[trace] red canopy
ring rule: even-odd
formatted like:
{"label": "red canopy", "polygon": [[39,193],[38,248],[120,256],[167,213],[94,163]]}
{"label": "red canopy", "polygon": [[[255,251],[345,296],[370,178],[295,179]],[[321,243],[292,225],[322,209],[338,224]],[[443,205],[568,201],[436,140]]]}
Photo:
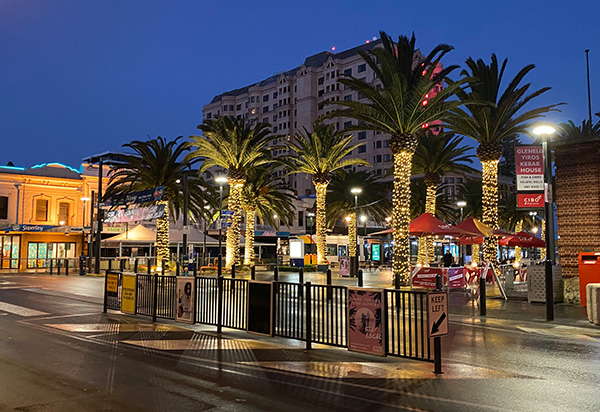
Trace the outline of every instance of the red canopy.
{"label": "red canopy", "polygon": [[501,246],[508,246],[531,247],[545,247],[545,242],[539,239],[528,233],[524,232],[519,232],[512,236],[506,237],[498,241]]}
{"label": "red canopy", "polygon": [[409,233],[416,236],[435,235],[467,236],[473,236],[477,234],[452,226],[436,218],[432,214],[424,213],[410,222]]}
{"label": "red canopy", "polygon": [[478,236],[489,236],[493,234],[492,228],[484,224],[478,220],[470,216],[469,218],[454,227],[465,230],[474,234]]}

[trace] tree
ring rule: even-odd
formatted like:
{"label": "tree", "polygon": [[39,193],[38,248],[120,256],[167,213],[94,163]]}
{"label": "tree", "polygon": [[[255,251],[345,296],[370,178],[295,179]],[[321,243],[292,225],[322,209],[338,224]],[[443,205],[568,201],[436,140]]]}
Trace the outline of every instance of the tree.
{"label": "tree", "polygon": [[357,148],[363,144],[351,145],[352,135],[344,137],[335,132],[335,125],[326,125],[315,121],[312,134],[304,127],[304,133],[295,134],[295,142],[289,144],[289,148],[297,153],[297,157],[289,157],[288,162],[291,173],[306,173],[312,175],[312,179],[316,192],[316,224],[317,246],[317,264],[326,264],[325,250],[326,244],[326,196],[327,188],[332,178],[333,173],[346,167],[355,165],[370,166],[368,162],[362,159],[352,158],[344,158],[351,154],[353,150]]}
{"label": "tree", "polygon": [[[501,90],[507,59],[499,66],[497,56],[492,53],[490,65],[486,64],[482,59],[476,61],[469,57],[466,62],[467,68],[461,72],[468,86],[468,90],[459,90],[458,95],[464,106],[455,109],[453,115],[448,120],[451,129],[458,134],[469,137],[478,142],[477,155],[482,164],[483,200],[483,223],[498,230],[498,165],[502,152],[501,143],[503,139],[526,132],[533,121],[556,109],[559,103],[523,111],[524,106],[550,89],[548,86],[530,93],[531,83],[522,84],[524,77],[536,66],[528,65],[521,69],[503,90]],[[497,237],[488,237],[484,243],[484,260],[497,261]]]}
{"label": "tree", "polygon": [[[423,179],[415,179],[411,181],[411,192],[410,215],[411,219],[413,219],[425,212],[425,208],[427,195],[427,187],[425,184]],[[445,192],[445,185],[443,184],[437,187],[436,194],[435,211],[434,216],[445,221],[453,221],[456,217],[456,209],[451,203],[451,199]]]}
{"label": "tree", "polygon": [[273,161],[267,145],[278,137],[270,134],[270,125],[263,123],[259,123],[253,126],[247,125],[244,119],[237,119],[232,117],[216,116],[215,118],[206,120],[198,128],[203,132],[203,136],[190,136],[192,146],[195,150],[188,155],[187,159],[205,158],[200,173],[212,167],[221,167],[227,171],[229,189],[228,208],[234,212],[231,224],[227,231],[226,250],[226,267],[230,268],[234,264],[240,262],[240,227],[242,212],[242,193],[249,171],[254,168]]}
{"label": "tree", "polygon": [[388,184],[381,181],[371,172],[350,170],[335,174],[328,189],[326,197],[327,211],[327,221],[329,226],[333,226],[338,219],[348,216],[348,228],[349,256],[356,256],[357,233],[354,195],[349,191],[353,188],[361,188],[361,193],[357,198],[358,208],[362,213],[369,214],[377,223],[383,223],[390,213],[391,209],[391,203],[387,197],[389,190]]}
{"label": "tree", "polygon": [[261,223],[268,222],[272,227],[276,227],[276,223],[273,214],[278,216],[279,221],[289,226],[294,218],[294,211],[293,200],[296,199],[296,194],[283,179],[273,176],[279,166],[276,162],[250,169],[247,174],[247,179],[242,192],[242,204],[246,214],[245,250],[244,265],[253,265],[254,249],[254,227],[255,217],[257,217]]}
{"label": "tree", "polygon": [[[475,172],[473,168],[468,165],[473,163],[472,156],[468,153],[474,147],[462,145],[463,138],[450,133],[440,133],[436,134],[423,131],[417,134],[418,143],[413,160],[412,174],[423,174],[427,191],[425,212],[436,215],[436,208],[437,190],[442,176],[454,172],[462,173]],[[420,239],[418,259],[420,263],[426,264],[432,261],[434,256],[433,243],[433,236],[427,236]]]}
{"label": "tree", "polygon": [[[576,126],[573,121],[570,120],[566,123],[561,123],[558,128],[558,132],[557,137],[558,140],[578,140],[587,138],[600,137],[600,121],[593,123],[588,120],[583,120],[581,126]],[[598,112],[597,116],[600,115]]]}
{"label": "tree", "polygon": [[466,204],[463,208],[463,219],[471,217],[481,220],[482,218],[482,181],[478,179],[467,179],[458,189],[457,198],[466,202]]}
{"label": "tree", "polygon": [[124,199],[128,193],[156,188],[160,186],[164,186],[164,194],[162,200],[157,203],[164,205],[164,216],[157,219],[157,238],[156,242],[158,266],[162,266],[162,260],[169,260],[169,217],[173,216],[176,220],[183,209],[182,182],[184,175],[188,175],[189,212],[191,217],[195,220],[202,216],[204,207],[211,199],[211,188],[204,181],[198,171],[191,169],[191,164],[181,160],[183,154],[187,149],[187,144],[179,141],[182,137],[169,141],[159,136],[158,138],[141,141],[135,140],[122,146],[132,149],[136,154],[122,154],[123,164],[111,172],[109,183],[105,193],[104,198]]}
{"label": "tree", "polygon": [[418,144],[416,132],[445,117],[449,110],[457,107],[460,103],[449,99],[461,86],[460,82],[452,83],[447,87],[441,88],[444,81],[457,66],[441,67],[441,59],[452,50],[451,46],[443,44],[436,46],[427,56],[423,56],[415,45],[415,37],[399,36],[397,43],[385,33],[381,32],[382,48],[376,47],[369,51],[359,53],[374,72],[376,80],[370,83],[353,77],[341,78],[340,82],[364,96],[363,101],[335,101],[346,109],[334,111],[329,117],[340,116],[356,119],[360,122],[352,129],[373,131],[389,134],[389,145],[394,158],[394,176],[392,226],[394,230],[393,263],[393,274],[395,285],[407,284],[410,277],[410,245],[409,241],[410,205],[410,181],[413,155]]}

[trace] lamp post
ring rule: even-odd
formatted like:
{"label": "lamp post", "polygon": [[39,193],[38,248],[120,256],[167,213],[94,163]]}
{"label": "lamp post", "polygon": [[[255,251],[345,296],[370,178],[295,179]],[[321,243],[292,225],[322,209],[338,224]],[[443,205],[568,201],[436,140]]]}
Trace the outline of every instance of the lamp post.
{"label": "lamp post", "polygon": [[187,243],[189,230],[188,223],[188,175],[184,170],[183,183],[183,233],[182,238],[183,260],[182,264],[184,276],[188,271],[188,267],[189,257],[187,249]]}
{"label": "lamp post", "polygon": [[90,200],[90,198],[88,197],[81,197],[81,199],[83,203],[82,224],[82,237],[81,252],[80,256],[84,256],[85,236],[85,226],[86,206],[86,202]]}
{"label": "lamp post", "polygon": [[227,183],[227,178],[224,176],[219,176],[214,179],[219,185],[219,243],[218,258],[220,263],[222,257],[222,214],[223,192],[223,184]]}
{"label": "lamp post", "polygon": [[362,192],[362,188],[358,187],[353,187],[350,191],[354,196],[355,203],[354,216],[354,228],[353,239],[349,239],[349,243],[353,241],[354,247],[354,256],[350,256],[350,275],[352,276],[357,275],[358,269],[359,244],[358,239],[358,195]]}
{"label": "lamp post", "polygon": [[554,218],[552,192],[552,179],[550,137],[556,130],[550,126],[538,126],[533,131],[534,134],[541,138],[544,164],[545,197],[545,202],[544,206],[546,225],[546,244],[547,256],[545,264],[546,296],[546,321],[554,320],[554,301],[553,280],[552,267],[555,261],[554,228]]}
{"label": "lamp post", "polygon": [[[365,246],[367,234],[367,229],[366,225],[367,221],[367,216],[365,215],[361,215],[360,219],[363,224],[364,232],[364,240],[363,245],[364,259],[365,263],[367,261],[366,250]],[[359,255],[357,252],[357,256]]]}
{"label": "lamp post", "polygon": [[[460,209],[460,222],[463,222],[463,209],[466,205],[466,201],[462,200],[458,201],[457,200],[457,205]],[[464,262],[464,245],[460,245],[460,249],[461,255],[459,261],[459,265],[463,266]]]}

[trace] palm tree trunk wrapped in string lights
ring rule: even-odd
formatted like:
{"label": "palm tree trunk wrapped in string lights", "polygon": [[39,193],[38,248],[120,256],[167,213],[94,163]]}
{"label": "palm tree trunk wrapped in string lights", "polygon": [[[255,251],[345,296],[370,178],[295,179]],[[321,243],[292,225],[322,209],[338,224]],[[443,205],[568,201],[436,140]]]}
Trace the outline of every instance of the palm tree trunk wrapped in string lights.
{"label": "palm tree trunk wrapped in string lights", "polygon": [[[520,263],[522,259],[522,248],[518,246],[515,246],[515,262]],[[521,232],[523,229],[523,221],[521,220],[516,224],[515,229],[515,233]]]}
{"label": "palm tree trunk wrapped in string lights", "polygon": [[255,219],[256,208],[245,206],[246,214],[246,231],[244,251],[244,265],[249,266],[254,266],[254,241]]}
{"label": "palm tree trunk wrapped in string lights", "polygon": [[243,210],[241,206],[242,195],[245,179],[238,179],[229,177],[228,182],[230,190],[228,201],[228,206],[229,210],[233,211],[233,215],[231,219],[231,226],[227,229],[226,250],[226,267],[230,269],[233,264],[239,264],[240,260],[240,227]]}
{"label": "palm tree trunk wrapped in string lights", "polygon": [[317,248],[317,262],[319,265],[323,265],[327,263],[326,254],[326,199],[327,185],[329,184],[329,180],[318,179],[320,180],[313,180],[316,192],[316,226]]}
{"label": "palm tree trunk wrapped in string lights", "polygon": [[[489,226],[495,230],[499,230],[498,219],[498,165],[501,154],[501,149],[500,145],[479,145],[477,152],[482,164],[482,189],[483,223]],[[483,261],[496,263],[498,259],[498,238],[495,236],[484,237],[483,246]]]}
{"label": "palm tree trunk wrapped in string lights", "polygon": [[157,221],[156,249],[157,255],[157,267],[162,268],[159,270],[163,271],[167,269],[161,266],[163,261],[168,261],[170,257],[169,254],[169,242],[170,244],[169,233],[170,228],[169,219],[169,210],[167,201],[160,201],[156,203],[164,206],[164,214],[162,218],[158,218]]}
{"label": "palm tree trunk wrapped in string lights", "polygon": [[349,257],[357,257],[357,230],[356,221],[357,217],[355,212],[353,211],[348,213],[347,217],[348,225],[348,251]]}

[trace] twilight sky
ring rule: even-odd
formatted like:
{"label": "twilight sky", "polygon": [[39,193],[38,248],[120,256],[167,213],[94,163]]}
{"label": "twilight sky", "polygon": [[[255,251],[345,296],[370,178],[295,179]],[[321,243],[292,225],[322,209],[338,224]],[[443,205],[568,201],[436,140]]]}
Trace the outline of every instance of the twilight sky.
{"label": "twilight sky", "polygon": [[491,52],[509,60],[508,71],[510,77],[527,63],[537,66],[526,78],[537,88],[550,85],[553,89],[538,100],[537,105],[566,101],[561,113],[552,115],[551,121],[574,120],[578,125],[587,115],[585,49],[590,49],[592,112],[600,112],[600,27],[597,23],[600,7],[599,0],[457,0],[453,1],[353,0],[256,0],[252,2],[241,0],[0,0],[0,166],[12,161],[15,165],[27,167],[44,162],[60,162],[77,168],[84,156],[110,150],[117,151],[128,141],[161,135],[168,138],[198,133],[196,127],[202,120],[202,108],[214,95],[259,81],[278,72],[297,67],[308,56],[334,47],[339,52],[363,43],[383,30],[395,36],[415,32],[418,46],[426,53],[439,43],[447,43],[456,47],[443,62],[462,65],[468,56],[489,60]]}

